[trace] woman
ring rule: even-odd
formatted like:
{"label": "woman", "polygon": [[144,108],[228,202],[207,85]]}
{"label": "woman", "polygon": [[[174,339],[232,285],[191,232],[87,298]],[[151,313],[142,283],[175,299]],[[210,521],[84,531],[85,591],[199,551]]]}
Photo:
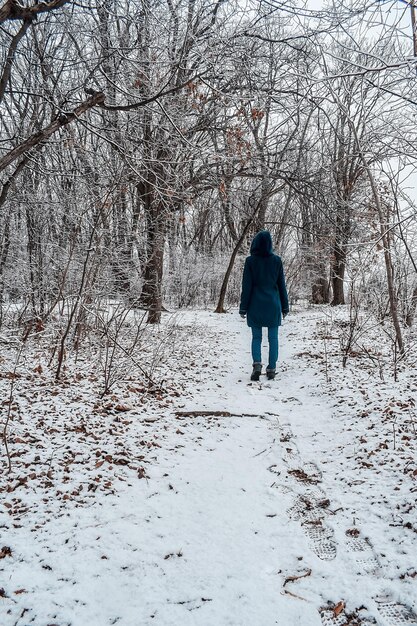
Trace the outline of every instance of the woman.
{"label": "woman", "polygon": [[268,327],[269,355],[269,360],[266,372],[267,378],[272,381],[275,377],[278,354],[278,328],[281,324],[282,318],[286,316],[289,311],[288,298],[281,258],[273,253],[271,236],[269,231],[261,231],[253,239],[250,250],[250,256],[246,258],[243,275],[241,298],[239,312],[243,318],[247,315],[247,324],[252,330],[252,348],[253,368],[251,380],[258,381],[262,370],[261,355],[262,327]]}

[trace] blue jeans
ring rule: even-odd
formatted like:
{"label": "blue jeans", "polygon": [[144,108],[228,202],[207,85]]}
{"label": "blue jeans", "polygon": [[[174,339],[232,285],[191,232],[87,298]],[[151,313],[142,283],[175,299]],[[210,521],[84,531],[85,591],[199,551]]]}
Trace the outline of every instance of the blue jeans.
{"label": "blue jeans", "polygon": [[[269,356],[268,369],[275,369],[278,356],[278,327],[268,327]],[[262,333],[262,327],[252,327],[252,341],[251,346],[253,362],[261,363],[262,360],[261,355]]]}

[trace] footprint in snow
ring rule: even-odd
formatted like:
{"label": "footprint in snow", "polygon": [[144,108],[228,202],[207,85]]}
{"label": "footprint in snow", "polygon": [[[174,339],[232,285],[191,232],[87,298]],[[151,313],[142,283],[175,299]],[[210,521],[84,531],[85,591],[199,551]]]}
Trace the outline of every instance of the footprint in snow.
{"label": "footprint in snow", "polygon": [[310,541],[310,548],[312,551],[319,559],[328,561],[336,558],[337,552],[337,545],[334,536],[334,531],[322,523],[320,524],[303,524],[302,528]]}
{"label": "footprint in snow", "polygon": [[362,537],[359,530],[357,528],[346,531],[346,548],[353,558],[357,566],[359,574],[379,574],[381,566],[374,551],[374,549],[368,538]]}
{"label": "footprint in snow", "polygon": [[319,484],[322,480],[322,475],[321,471],[315,463],[307,463],[303,464],[297,463],[294,468],[288,470],[288,474],[295,478],[298,481],[309,484]]}
{"label": "footprint in snow", "polygon": [[395,602],[392,598],[389,597],[375,598],[377,605],[378,611],[385,621],[384,626],[417,626],[417,615],[413,612],[411,608],[403,604]]}

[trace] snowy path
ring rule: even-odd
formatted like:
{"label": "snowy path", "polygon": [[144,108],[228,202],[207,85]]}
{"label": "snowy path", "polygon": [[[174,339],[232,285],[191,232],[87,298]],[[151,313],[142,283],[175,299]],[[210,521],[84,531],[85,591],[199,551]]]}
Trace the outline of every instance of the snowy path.
{"label": "snowy path", "polygon": [[18,595],[13,605],[5,600],[0,625],[73,626],[147,626],[154,623],[160,626],[333,626],[353,625],[417,626],[417,619],[411,610],[417,610],[416,534],[392,523],[392,512],[408,492],[390,468],[370,472],[369,463],[362,462],[360,440],[369,436],[369,423],[358,422],[358,394],[365,403],[366,390],[345,392],[326,383],[321,360],[313,357],[306,362],[302,354],[315,348],[312,337],[320,312],[309,312],[291,317],[282,330],[279,372],[276,381],[250,384],[249,329],[236,315],[218,316],[202,312],[185,314],[182,321],[199,346],[196,355],[182,354],[193,342],[185,340],[177,358],[189,369],[186,395],[176,403],[181,411],[226,411],[237,416],[177,417],[169,411],[151,426],[166,439],[157,454],[158,462],[147,468],[149,479],[121,484],[119,495],[102,498],[90,508],[70,509],[66,515],[45,524],[41,533],[14,531],[13,552],[21,555],[3,583],[6,588],[32,590],[23,603]]}

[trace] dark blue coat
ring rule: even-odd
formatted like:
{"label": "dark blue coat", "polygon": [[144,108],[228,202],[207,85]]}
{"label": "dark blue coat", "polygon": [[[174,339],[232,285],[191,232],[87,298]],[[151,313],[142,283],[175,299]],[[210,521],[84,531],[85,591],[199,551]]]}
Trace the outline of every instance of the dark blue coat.
{"label": "dark blue coat", "polygon": [[269,231],[261,231],[253,239],[250,250],[250,256],[246,258],[244,267],[241,298],[239,310],[239,314],[246,314],[248,326],[253,327],[276,327],[281,325],[282,315],[289,312],[288,298],[281,258],[273,253],[271,236]]}

